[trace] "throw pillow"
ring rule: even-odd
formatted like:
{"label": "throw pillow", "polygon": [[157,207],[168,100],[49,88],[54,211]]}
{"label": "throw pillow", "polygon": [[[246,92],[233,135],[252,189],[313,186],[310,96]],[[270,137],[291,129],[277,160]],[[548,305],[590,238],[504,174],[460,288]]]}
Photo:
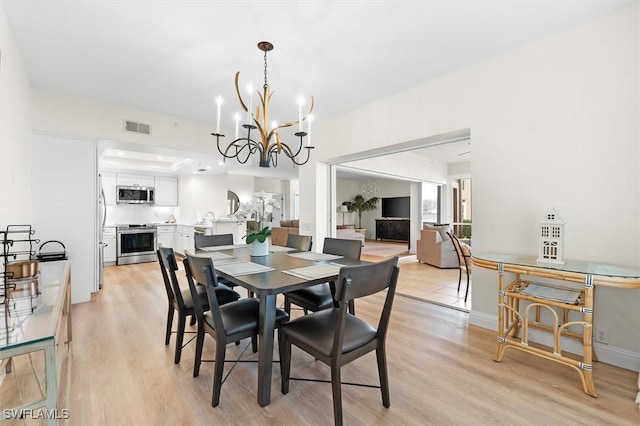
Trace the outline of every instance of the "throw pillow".
{"label": "throw pillow", "polygon": [[424,224],[424,229],[428,229],[437,231],[439,232],[442,239],[444,241],[450,240],[449,235],[448,237],[447,232],[451,231],[449,225],[432,225],[426,224],[425,226]]}

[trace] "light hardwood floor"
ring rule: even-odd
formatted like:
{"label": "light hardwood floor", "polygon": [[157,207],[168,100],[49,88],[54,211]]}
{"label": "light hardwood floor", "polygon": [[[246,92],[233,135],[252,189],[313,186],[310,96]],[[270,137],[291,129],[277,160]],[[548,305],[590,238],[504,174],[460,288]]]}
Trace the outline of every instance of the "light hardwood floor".
{"label": "light hardwood floor", "polygon": [[406,248],[406,243],[394,243],[366,240],[362,256],[362,260],[377,261],[386,257],[377,255],[377,245],[383,245],[388,253],[393,253],[392,247],[397,247],[395,255],[399,255],[403,278],[399,283],[398,290],[401,294],[418,299],[468,312],[471,310],[472,302],[471,290],[472,284],[472,275],[470,275],[469,294],[465,303],[466,275],[463,271],[461,279],[460,291],[458,288],[458,283],[460,278],[459,269],[441,269],[433,266],[418,262],[415,255],[410,255]]}
{"label": "light hardwood floor", "polygon": [[[517,351],[508,352],[501,363],[493,362],[495,332],[468,325],[468,314],[404,297],[396,297],[387,343],[392,407],[383,408],[379,390],[343,385],[344,421],[351,425],[487,425],[504,424],[515,425],[638,424],[639,416],[634,400],[637,389],[637,373],[600,363],[593,368],[599,398],[592,398],[582,392],[578,376],[572,369]],[[223,385],[220,405],[215,409],[210,406],[213,364],[203,364],[199,378],[192,378],[194,342],[185,346],[180,366],[173,363],[174,337],[169,346],[163,345],[167,303],[158,263],[106,267],[104,287],[91,302],[73,306],[73,354],[70,369],[69,425],[152,425],[169,424],[192,425],[228,424],[247,425],[325,425],[333,422],[330,384],[293,381],[288,395],[280,394],[279,366],[273,365],[272,404],[263,408],[256,403],[257,364],[239,364]],[[372,353],[343,368],[343,381],[377,384],[376,357]],[[294,348],[291,374],[298,377],[329,378],[329,368]],[[359,301],[357,311],[362,318],[372,318],[380,307],[381,295]],[[204,358],[211,359],[216,344],[211,339],[206,339]],[[228,345],[228,359],[243,349],[248,340],[239,347]],[[257,359],[249,350],[245,359]],[[400,282],[409,275],[401,270]]]}

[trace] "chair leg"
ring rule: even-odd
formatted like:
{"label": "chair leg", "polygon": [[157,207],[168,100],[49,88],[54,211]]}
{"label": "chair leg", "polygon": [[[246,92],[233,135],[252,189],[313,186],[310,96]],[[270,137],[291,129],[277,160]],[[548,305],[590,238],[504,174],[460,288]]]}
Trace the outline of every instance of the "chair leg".
{"label": "chair leg", "polygon": [[251,338],[252,350],[253,353],[257,353],[258,349],[258,342],[257,335],[253,335]]}
{"label": "chair leg", "polygon": [[175,355],[174,359],[174,363],[176,364],[180,363],[182,347],[184,335],[186,319],[185,315],[179,312],[178,315],[178,327],[176,339]]}
{"label": "chair leg", "polygon": [[224,342],[220,342],[216,341],[216,354],[214,374],[213,382],[212,401],[212,407],[215,407],[219,405],[222,382],[225,361],[226,351],[226,346]]}
{"label": "chair leg", "polygon": [[281,374],[281,390],[282,394],[287,394],[289,390],[291,355],[291,344],[287,340],[285,335],[278,329],[279,345],[280,364]]}
{"label": "chair leg", "polygon": [[352,298],[352,300],[348,301],[348,310],[350,314],[355,316],[355,302]]}
{"label": "chair leg", "polygon": [[190,325],[193,326],[196,322],[196,315],[194,314],[195,315],[191,315],[190,321]]}
{"label": "chair leg", "polygon": [[291,303],[286,294],[284,297],[284,310],[289,316],[291,313]]}
{"label": "chair leg", "polygon": [[193,377],[198,377],[201,364],[202,351],[205,334],[204,327],[201,320],[198,321],[196,344],[194,364]]}
{"label": "chair leg", "polygon": [[175,312],[174,307],[170,304],[168,309],[167,318],[166,332],[165,339],[165,345],[168,345],[170,341],[171,332],[173,323],[174,313]]}
{"label": "chair leg", "polygon": [[386,353],[384,347],[376,349],[376,354],[377,360],[379,377],[382,396],[383,404],[384,407],[389,408],[390,406],[390,399],[388,377],[387,370]]}
{"label": "chair leg", "polygon": [[334,419],[335,426],[342,426],[343,422],[342,410],[341,387],[341,377],[340,366],[336,365],[331,365],[331,371],[332,391],[333,397]]}
{"label": "chair leg", "polygon": [[462,274],[462,270],[461,268],[457,268],[459,269],[459,279],[457,291],[459,292],[460,290]]}
{"label": "chair leg", "polygon": [[469,288],[470,278],[469,271],[470,270],[466,269],[467,281],[465,295],[465,299],[464,297],[465,304],[467,301],[468,294]]}

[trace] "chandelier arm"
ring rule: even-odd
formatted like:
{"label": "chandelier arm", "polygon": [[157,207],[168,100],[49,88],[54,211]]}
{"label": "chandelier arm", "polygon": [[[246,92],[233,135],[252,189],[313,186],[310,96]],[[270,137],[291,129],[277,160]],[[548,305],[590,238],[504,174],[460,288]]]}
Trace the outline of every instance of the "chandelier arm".
{"label": "chandelier arm", "polygon": [[298,155],[301,151],[302,147],[302,142],[300,145],[297,151],[298,152],[293,153],[293,151],[289,145],[285,143],[282,143],[282,150],[288,157],[292,159]]}
{"label": "chandelier arm", "polygon": [[236,92],[239,102],[246,113],[247,111],[248,113],[248,108],[245,104],[241,96],[238,85],[239,83],[239,76],[240,72],[238,71],[235,76],[235,86]]}
{"label": "chandelier arm", "polygon": [[313,96],[311,96],[311,104],[309,109],[307,113],[302,118],[302,120],[297,120],[293,122],[288,122],[278,126],[276,129],[279,128],[289,127],[300,123],[300,121],[305,121],[311,114],[314,108],[315,102],[315,100]]}

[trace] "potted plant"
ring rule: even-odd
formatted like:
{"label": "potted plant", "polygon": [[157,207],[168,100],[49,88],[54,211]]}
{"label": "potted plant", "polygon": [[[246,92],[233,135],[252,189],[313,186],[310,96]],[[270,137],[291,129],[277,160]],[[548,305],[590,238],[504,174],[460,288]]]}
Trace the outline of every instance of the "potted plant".
{"label": "potted plant", "polygon": [[245,237],[247,244],[251,244],[251,256],[264,256],[268,255],[269,249],[269,241],[268,239],[271,235],[271,229],[267,226],[262,227],[266,216],[266,211],[268,206],[279,208],[278,203],[267,195],[263,190],[260,193],[256,195],[253,203],[247,209],[253,211],[253,213],[257,222],[257,227],[258,231],[248,232]]}
{"label": "potted plant", "polygon": [[368,211],[375,210],[377,206],[378,197],[374,197],[367,199],[364,198],[362,194],[358,194],[350,201],[346,201],[341,204],[346,205],[349,212],[358,212],[358,227],[356,231],[366,235],[366,229],[362,228],[361,223],[362,213]]}

